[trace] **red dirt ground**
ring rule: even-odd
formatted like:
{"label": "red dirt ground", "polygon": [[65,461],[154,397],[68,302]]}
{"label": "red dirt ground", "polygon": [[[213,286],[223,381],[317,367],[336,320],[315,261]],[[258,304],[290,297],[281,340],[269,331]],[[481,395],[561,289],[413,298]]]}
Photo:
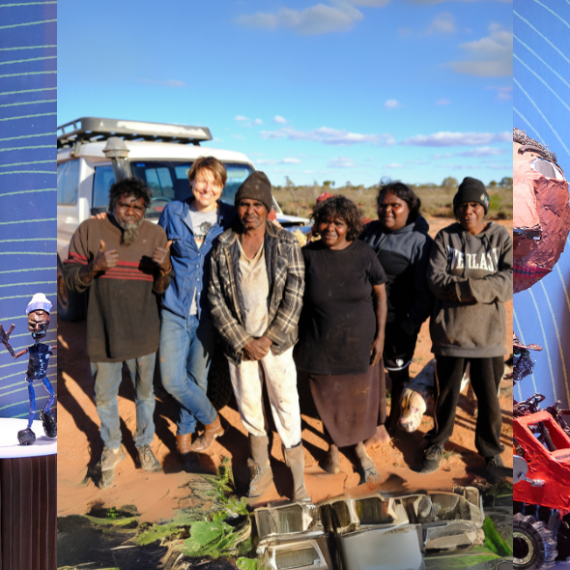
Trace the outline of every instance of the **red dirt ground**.
{"label": "red dirt ground", "polygon": [[[86,476],[98,461],[103,446],[99,434],[99,422],[92,396],[93,383],[85,350],[85,323],[67,323],[60,321],[58,331],[58,415],[59,423],[58,468],[58,515],[85,514],[95,506],[107,508],[134,504],[141,515],[141,520],[154,522],[173,517],[176,509],[196,506],[200,503],[192,494],[192,476],[184,471],[175,451],[177,404],[161,389],[157,388],[156,433],[152,448],[164,469],[164,473],[148,473],[136,468],[136,453],[132,437],[135,427],[135,414],[132,385],[124,380],[119,397],[121,424],[127,456],[116,470],[115,487],[102,491]],[[388,491],[430,489],[447,489],[455,485],[464,485],[483,474],[485,464],[475,451],[474,440],[475,420],[471,413],[473,403],[461,395],[454,434],[446,449],[451,452],[439,471],[430,475],[420,475],[414,471],[419,465],[419,446],[423,436],[433,425],[430,409],[418,431],[411,434],[400,431],[391,442],[370,451],[382,478],[378,489]],[[305,449],[305,478],[307,488],[314,502],[348,492],[357,493],[370,490],[367,484],[359,486],[360,476],[353,466],[352,458],[341,454],[341,474],[328,475],[317,465],[324,457],[327,446],[323,437],[322,422],[311,413],[310,396],[300,389],[303,414],[303,442]],[[217,440],[202,462],[205,468],[216,469],[224,455],[231,458],[238,491],[246,492],[248,476],[246,462],[248,452],[247,437],[235,407],[234,401],[219,412],[230,428],[222,438]],[[284,463],[279,437],[275,434],[272,447],[272,463],[277,486],[262,496],[263,502],[283,499],[289,495],[291,488],[290,472]],[[500,400],[503,416],[502,441],[506,449],[503,455],[504,464],[512,467],[512,381],[502,381]],[[432,357],[427,322],[421,331],[411,374],[416,374]],[[507,336],[505,340],[509,354],[512,349],[512,301],[507,306]],[[451,221],[432,217],[430,223],[432,236]],[[499,222],[511,231],[513,222]]]}

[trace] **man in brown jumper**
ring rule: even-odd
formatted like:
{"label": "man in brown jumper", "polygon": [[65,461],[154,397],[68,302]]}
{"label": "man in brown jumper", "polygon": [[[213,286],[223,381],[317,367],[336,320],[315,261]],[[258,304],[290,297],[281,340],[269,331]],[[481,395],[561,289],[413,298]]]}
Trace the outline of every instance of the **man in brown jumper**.
{"label": "man in brown jumper", "polygon": [[121,443],[120,422],[117,397],[121,381],[123,361],[127,364],[135,390],[136,417],[137,427],[134,438],[142,469],[149,471],[159,471],[161,467],[150,447],[155,431],[153,416],[155,401],[153,390],[153,379],[156,353],[159,341],[159,304],[157,298],[169,287],[171,267],[169,252],[170,245],[162,228],[144,219],[145,210],[150,205],[151,193],[142,181],[135,178],[128,178],[112,185],[110,191],[109,216],[104,219],[89,219],[82,223],[72,237],[68,259],[65,264],[66,285],[70,290],[81,293],[90,290],[87,320],[87,351],[95,384],[95,400],[101,424],[101,436],[105,446],[100,460],[101,478],[99,486],[104,489],[112,485],[115,467],[126,456]]}

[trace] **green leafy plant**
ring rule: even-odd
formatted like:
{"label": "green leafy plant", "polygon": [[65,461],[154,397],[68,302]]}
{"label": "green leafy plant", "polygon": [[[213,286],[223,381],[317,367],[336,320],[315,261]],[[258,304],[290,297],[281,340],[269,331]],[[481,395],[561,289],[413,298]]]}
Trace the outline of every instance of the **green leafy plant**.
{"label": "green leafy plant", "polygon": [[116,508],[114,507],[110,507],[112,508],[109,508],[106,514],[106,516],[108,519],[115,520],[117,517],[118,513]]}
{"label": "green leafy plant", "polygon": [[238,544],[250,536],[251,526],[248,520],[246,525],[239,529],[236,529],[225,522],[227,514],[223,512],[212,513],[212,520],[193,523],[190,532],[190,538],[184,542],[183,552],[190,556],[210,556],[213,558],[235,555],[238,551]]}

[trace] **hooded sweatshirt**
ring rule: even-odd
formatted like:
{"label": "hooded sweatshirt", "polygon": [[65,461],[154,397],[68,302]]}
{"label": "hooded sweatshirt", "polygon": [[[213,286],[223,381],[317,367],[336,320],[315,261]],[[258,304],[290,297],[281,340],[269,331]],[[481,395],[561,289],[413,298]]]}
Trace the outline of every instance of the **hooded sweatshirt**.
{"label": "hooded sweatshirt", "polygon": [[375,251],[388,279],[386,286],[388,305],[387,323],[400,323],[403,330],[411,336],[431,314],[432,296],[427,284],[426,273],[433,239],[428,235],[429,223],[419,214],[414,221],[395,231],[389,231],[377,220],[366,225],[359,239],[371,246]]}
{"label": "hooded sweatshirt", "polygon": [[[433,344],[432,351],[437,355],[456,357],[488,358],[501,356],[505,353],[506,321],[504,303],[513,297],[513,243],[508,231],[500,225],[490,222],[481,233],[472,236],[457,222],[443,229],[437,234],[431,253],[427,276],[428,284],[436,299],[430,322],[430,333]],[[449,300],[445,294],[450,286],[454,287],[458,300]]]}

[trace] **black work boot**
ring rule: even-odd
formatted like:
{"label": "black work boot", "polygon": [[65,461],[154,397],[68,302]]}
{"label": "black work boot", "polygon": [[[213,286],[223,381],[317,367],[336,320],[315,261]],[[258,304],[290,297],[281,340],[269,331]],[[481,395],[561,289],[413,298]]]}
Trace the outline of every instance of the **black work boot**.
{"label": "black work boot", "polygon": [[148,472],[157,472],[162,471],[161,465],[155,456],[148,444],[143,445],[137,448],[140,463],[142,469]]}
{"label": "black work boot", "polygon": [[50,438],[57,438],[57,421],[56,414],[54,410],[50,410],[44,411],[43,409],[40,413],[40,419],[41,419],[45,435]]}
{"label": "black work boot", "polygon": [[420,473],[424,474],[428,474],[436,471],[439,469],[443,451],[443,445],[439,444],[433,444],[426,448],[423,455]]}
{"label": "black work boot", "polygon": [[500,455],[489,457],[485,457],[486,469],[486,478],[490,484],[494,484],[498,483],[501,479],[508,476],[512,476],[512,471],[509,472],[505,467]]}
{"label": "black work boot", "polygon": [[301,443],[291,448],[283,448],[286,465],[290,468],[293,479],[293,501],[310,501],[311,499],[305,487],[304,480],[304,456],[302,444]]}
{"label": "black work boot", "polygon": [[273,475],[270,464],[269,457],[269,438],[266,436],[255,436],[250,434],[249,437],[252,458],[248,458],[248,465],[250,472],[250,483],[248,496],[250,500],[258,498],[269,488],[273,481]]}

